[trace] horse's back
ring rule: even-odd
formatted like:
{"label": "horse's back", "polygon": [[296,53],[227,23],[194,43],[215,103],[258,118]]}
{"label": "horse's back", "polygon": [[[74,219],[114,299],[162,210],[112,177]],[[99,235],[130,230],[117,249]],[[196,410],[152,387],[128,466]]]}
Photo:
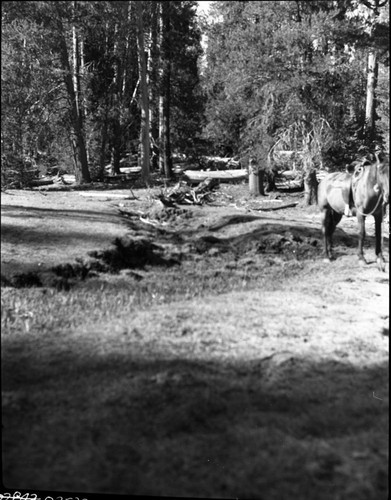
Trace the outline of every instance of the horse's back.
{"label": "horse's back", "polygon": [[335,211],[342,214],[345,212],[345,208],[349,201],[351,186],[351,174],[342,172],[335,172],[327,175],[320,181],[318,188],[318,204],[320,209],[323,210],[330,207]]}

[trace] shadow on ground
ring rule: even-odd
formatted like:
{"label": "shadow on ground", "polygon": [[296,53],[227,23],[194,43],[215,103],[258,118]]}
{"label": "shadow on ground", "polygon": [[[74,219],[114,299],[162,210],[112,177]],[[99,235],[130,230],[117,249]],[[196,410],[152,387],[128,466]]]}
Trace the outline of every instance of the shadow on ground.
{"label": "shadow on ground", "polygon": [[[103,222],[112,222],[114,215],[113,213],[108,213],[100,212],[97,210],[76,210],[68,209],[64,210],[34,207],[13,205],[2,205],[1,209],[7,217],[26,219],[27,218],[42,218],[42,217],[62,220],[62,219],[67,218],[80,219],[95,220]],[[14,213],[19,210],[22,213]]]}
{"label": "shadow on ground", "polygon": [[360,479],[355,486],[355,498],[365,500],[385,498],[387,485],[386,436],[388,430],[385,403],[373,397],[374,387],[380,395],[387,382],[388,372],[386,365],[363,369],[334,361],[314,363],[298,358],[280,356],[227,363],[168,359],[164,353],[155,352],[150,358],[137,355],[137,345],[117,355],[92,353],[86,349],[61,349],[53,345],[53,351],[43,356],[38,346],[33,346],[24,340],[22,345],[11,341],[3,367],[4,414],[3,445],[4,484],[9,488],[172,496],[236,497],[274,499],[288,498],[312,499],[314,490],[320,500],[343,497],[355,473]]}

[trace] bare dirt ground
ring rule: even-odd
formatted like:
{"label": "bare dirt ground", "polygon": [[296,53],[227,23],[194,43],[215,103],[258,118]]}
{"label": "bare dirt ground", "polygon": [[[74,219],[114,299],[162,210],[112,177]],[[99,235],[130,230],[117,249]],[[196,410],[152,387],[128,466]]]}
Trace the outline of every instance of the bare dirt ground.
{"label": "bare dirt ground", "polygon": [[[3,463],[3,479],[7,488],[145,495],[273,499],[335,499],[376,500],[388,497],[388,327],[389,316],[388,231],[384,238],[385,274],[375,267],[373,220],[367,220],[367,267],[359,265],[356,255],[356,219],[343,218],[335,234],[336,261],[323,262],[319,215],[315,208],[302,206],[300,195],[279,195],[281,201],[249,199],[246,185],[220,185],[212,204],[156,212],[152,196],[157,190],[134,190],[137,199],[115,200],[82,197],[77,191],[9,191],[1,196]],[[297,202],[295,207],[269,212],[254,209]],[[118,209],[131,213],[128,217],[120,216]]]}

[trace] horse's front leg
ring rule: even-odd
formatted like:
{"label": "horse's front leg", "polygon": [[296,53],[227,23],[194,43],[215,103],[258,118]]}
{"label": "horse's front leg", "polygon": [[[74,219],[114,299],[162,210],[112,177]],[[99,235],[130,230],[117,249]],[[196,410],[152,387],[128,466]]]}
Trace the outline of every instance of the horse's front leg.
{"label": "horse's front leg", "polygon": [[374,215],[375,223],[375,231],[376,247],[375,249],[377,260],[376,259],[377,265],[379,270],[384,272],[385,270],[385,263],[384,258],[382,252],[382,218],[383,220],[382,214],[380,215]]}
{"label": "horse's front leg", "polygon": [[332,245],[331,239],[330,224],[331,216],[329,209],[323,209],[321,213],[321,222],[322,230],[324,245],[324,255],[325,253],[324,261],[332,261],[331,245]]}
{"label": "horse's front leg", "polygon": [[365,261],[363,250],[365,238],[365,216],[359,213],[357,213],[358,231],[358,256],[360,263],[365,264],[366,264],[366,259]]}

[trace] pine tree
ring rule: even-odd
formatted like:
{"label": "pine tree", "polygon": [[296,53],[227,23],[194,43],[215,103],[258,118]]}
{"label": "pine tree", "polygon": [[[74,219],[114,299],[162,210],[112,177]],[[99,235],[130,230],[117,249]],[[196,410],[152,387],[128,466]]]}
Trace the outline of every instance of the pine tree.
{"label": "pine tree", "polygon": [[[90,170],[93,178],[102,177],[109,152],[114,173],[118,173],[123,156],[135,151],[140,137],[142,111],[139,98],[147,87],[151,98],[151,120],[149,135],[156,154],[157,130],[159,126],[157,108],[157,94],[160,88],[165,108],[160,124],[165,126],[164,145],[160,151],[165,160],[165,176],[171,176],[171,149],[194,150],[200,137],[203,114],[203,97],[198,69],[198,61],[201,54],[201,36],[197,21],[194,1],[144,2],[142,18],[145,52],[149,54],[145,76],[137,48],[137,6],[135,2],[108,2],[104,1],[82,2],[28,2],[5,2],[2,19],[5,42],[3,46],[4,61],[10,61],[3,76],[2,119],[9,127],[9,132],[3,133],[2,149],[14,154],[11,150],[17,146],[20,159],[33,147],[53,150],[74,159],[76,176],[79,182],[90,182]],[[165,28],[163,40],[158,40],[159,13],[157,7],[163,8]],[[27,36],[18,38],[13,21],[23,26]],[[65,139],[71,144],[72,153],[68,154]],[[39,72],[33,65],[39,60]],[[163,70],[163,79],[158,73]],[[23,67],[23,78],[19,77]]]}
{"label": "pine tree", "polygon": [[326,1],[302,2],[214,2],[215,20],[209,25],[206,77],[208,98],[206,135],[217,145],[223,144],[226,151],[239,152],[243,155],[252,155],[259,165],[269,170],[273,165],[273,152],[278,147],[301,152],[301,164],[309,202],[315,201],[316,195],[315,171],[320,167],[353,159],[361,140],[357,133],[365,118],[365,102],[363,68],[365,64],[365,50],[371,42],[368,38],[362,40],[362,29],[356,21],[346,18],[350,5]]}
{"label": "pine tree", "polygon": [[[55,4],[56,12],[56,17],[52,18],[53,27],[57,28],[57,48],[64,81],[70,104],[70,115],[71,142],[74,156],[74,160],[76,179],[77,183],[90,183],[91,179],[88,166],[85,135],[84,120],[83,111],[80,100],[80,72],[78,47],[79,43],[76,31],[76,2],[72,2],[72,9],[70,15],[70,26],[67,31],[63,18],[69,13],[64,5],[59,2]],[[66,39],[70,37],[70,33],[72,33],[72,58],[73,64],[71,64],[71,60]]]}
{"label": "pine tree", "polygon": [[142,177],[145,182],[149,182],[150,152],[149,116],[149,95],[147,83],[147,69],[145,48],[144,37],[143,10],[143,2],[136,2],[137,28],[137,33],[139,65],[140,84],[141,94],[140,102],[141,110],[141,155]]}

